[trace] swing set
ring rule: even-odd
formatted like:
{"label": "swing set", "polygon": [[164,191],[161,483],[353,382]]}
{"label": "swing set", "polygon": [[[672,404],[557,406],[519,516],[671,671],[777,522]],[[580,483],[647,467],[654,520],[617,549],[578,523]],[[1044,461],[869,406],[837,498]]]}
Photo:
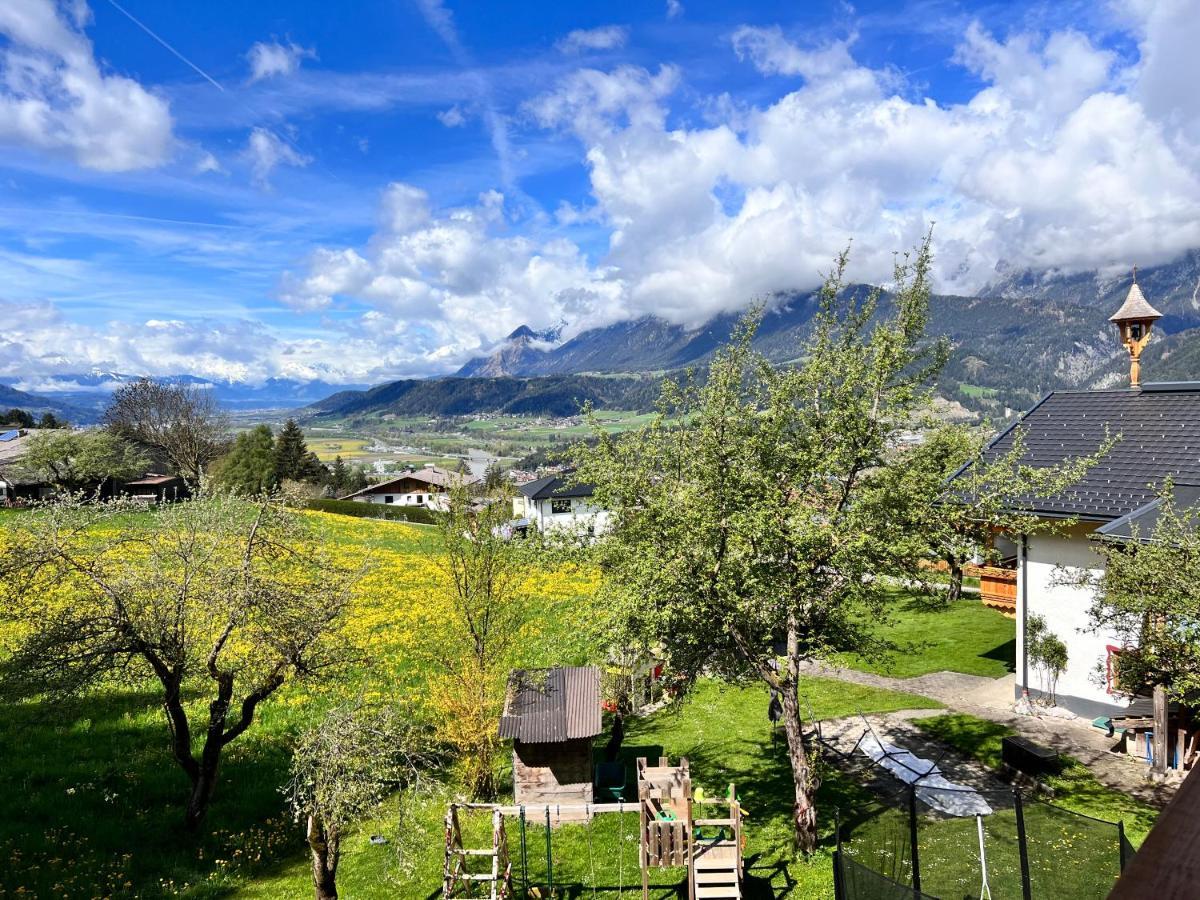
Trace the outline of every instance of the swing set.
{"label": "swing set", "polygon": [[[651,868],[686,867],[689,900],[741,900],[744,839],[741,821],[745,816],[732,783],[724,799],[708,799],[701,788],[693,790],[687,759],[673,766],[665,756],[653,767],[643,757],[637,760],[637,802],[511,805],[468,803],[450,804],[445,819],[444,898],[485,896],[492,900],[507,900],[514,894],[514,864],[520,867],[523,895],[554,896],[553,821],[561,821],[563,813],[581,815],[587,827],[587,843],[593,895],[597,889],[591,825],[596,814],[639,812],[639,860],[643,900],[648,900]],[[459,811],[490,811],[492,818],[491,847],[473,848],[464,847]],[[530,824],[544,822],[546,893],[529,885]],[[622,814],[618,852],[619,892],[625,893],[624,855],[619,851],[627,839]],[[519,833],[519,859],[515,861],[510,857],[506,825],[514,821]],[[705,806],[728,807],[726,816],[705,817]]]}

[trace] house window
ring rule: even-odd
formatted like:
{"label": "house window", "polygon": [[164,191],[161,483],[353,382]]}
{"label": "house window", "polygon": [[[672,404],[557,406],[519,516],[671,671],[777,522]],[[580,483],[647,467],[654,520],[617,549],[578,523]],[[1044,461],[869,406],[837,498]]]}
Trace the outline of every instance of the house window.
{"label": "house window", "polygon": [[394,503],[394,499],[395,499],[393,495],[385,495],[384,500],[385,504],[390,504]]}
{"label": "house window", "polygon": [[1122,648],[1112,645],[1107,645],[1106,649],[1105,674],[1105,685],[1107,693],[1112,694],[1118,693],[1117,688],[1117,670],[1118,658],[1122,652]]}
{"label": "house window", "polygon": [[568,499],[551,499],[551,512],[554,514],[565,514],[571,512],[571,501]]}
{"label": "house window", "polygon": [[416,497],[416,502],[419,506],[424,504],[424,496],[419,493]]}

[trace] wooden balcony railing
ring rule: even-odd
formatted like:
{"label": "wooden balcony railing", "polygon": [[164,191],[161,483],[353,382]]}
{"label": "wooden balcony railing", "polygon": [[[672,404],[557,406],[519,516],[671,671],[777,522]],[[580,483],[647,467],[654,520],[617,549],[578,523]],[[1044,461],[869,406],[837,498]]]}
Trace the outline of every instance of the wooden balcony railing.
{"label": "wooden balcony railing", "polygon": [[986,606],[996,609],[1010,616],[1015,616],[1017,595],[1017,570],[1012,568],[984,565],[970,565],[963,568],[966,575],[979,578],[981,602]]}
{"label": "wooden balcony railing", "polygon": [[1200,776],[1194,768],[1160,817],[1133,859],[1123,872],[1108,900],[1140,900],[1147,897],[1156,900],[1192,900],[1200,895]]}

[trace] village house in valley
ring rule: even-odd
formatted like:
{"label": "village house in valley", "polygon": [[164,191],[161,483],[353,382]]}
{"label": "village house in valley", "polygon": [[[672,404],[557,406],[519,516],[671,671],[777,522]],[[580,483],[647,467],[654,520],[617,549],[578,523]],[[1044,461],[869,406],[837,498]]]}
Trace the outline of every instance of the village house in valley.
{"label": "village house in valley", "polygon": [[53,494],[53,487],[22,467],[21,462],[27,450],[31,433],[23,429],[13,429],[0,432],[0,503],[8,504],[25,501],[45,499]]}
{"label": "village house in valley", "polygon": [[514,529],[532,528],[542,532],[559,529],[568,529],[578,534],[594,535],[602,533],[608,526],[610,513],[593,502],[594,485],[571,482],[557,475],[548,475],[520,486],[518,495],[513,499]]}
{"label": "village house in valley", "polygon": [[1010,605],[1017,621],[1016,694],[1040,697],[1049,692],[1043,676],[1031,664],[1028,651],[1028,622],[1037,615],[1066,646],[1069,658],[1054,691],[1058,705],[1086,718],[1150,714],[1149,697],[1130,698],[1115,692],[1111,677],[1113,660],[1123,649],[1116,637],[1095,631],[1089,612],[1094,600],[1092,589],[1064,577],[1065,572],[1102,572],[1103,560],[1094,547],[1097,538],[1147,536],[1164,482],[1172,480],[1176,505],[1188,507],[1200,499],[1200,382],[1141,384],[1139,359],[1158,313],[1149,305],[1135,281],[1122,308],[1112,318],[1131,357],[1130,385],[1124,388],[1087,391],[1055,391],[1046,396],[990,444],[985,454],[992,459],[1010,451],[1019,431],[1026,445],[1023,463],[1036,467],[1052,467],[1066,459],[1093,456],[1111,435],[1116,442],[1088,473],[1069,489],[1049,498],[1030,498],[1021,510],[1046,519],[1074,520],[1064,531],[1024,536],[998,536],[1003,564],[981,570],[984,602],[999,607]]}
{"label": "village house in valley", "polygon": [[[40,431],[21,429],[0,430],[0,505],[18,505],[50,499],[58,493],[56,487],[39,474],[24,464],[31,440]],[[88,491],[101,499],[125,498],[148,505],[175,501],[190,496],[190,490],[183,479],[176,475],[147,472],[138,478],[127,480],[108,478],[88,486]]]}
{"label": "village house in valley", "polygon": [[447,496],[454,487],[474,485],[480,481],[478,477],[447,470],[432,464],[428,464],[420,468],[411,466],[398,476],[383,482],[369,486],[341,499],[368,503],[426,507],[437,510],[444,510],[447,505]]}

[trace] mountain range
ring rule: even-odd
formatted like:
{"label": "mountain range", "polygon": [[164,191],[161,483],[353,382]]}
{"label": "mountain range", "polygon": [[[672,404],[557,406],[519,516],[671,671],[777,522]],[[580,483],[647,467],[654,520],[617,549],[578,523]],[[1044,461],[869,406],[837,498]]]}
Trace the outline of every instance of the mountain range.
{"label": "mountain range", "polygon": [[[113,392],[123,385],[140,380],[141,375],[94,370],[89,372],[71,373],[39,378],[0,378],[0,405],[5,409],[16,407],[40,411],[50,410],[67,417],[70,421],[85,424],[97,421],[110,399]],[[319,381],[273,378],[257,383],[213,379],[187,374],[178,374],[155,379],[167,383],[192,385],[211,390],[221,406],[232,411],[302,408],[342,390],[366,389],[369,385],[337,385]]]}
{"label": "mountain range", "polygon": [[[589,329],[562,341],[565,322],[544,331],[521,325],[487,354],[468,361],[453,377],[394,381],[373,387],[276,378],[256,384],[179,374],[163,380],[207,386],[228,410],[288,409],[328,417],[391,413],[399,415],[465,415],[490,412],[563,416],[575,413],[584,401],[599,407],[646,409],[653,404],[661,374],[691,366],[702,367],[730,336],[742,313],[727,311],[693,328],[650,316]],[[1026,408],[1051,389],[1088,389],[1121,385],[1128,379],[1128,357],[1108,319],[1129,290],[1129,273],[1061,273],[1006,270],[975,296],[937,294],[931,300],[929,332],[949,337],[954,351],[937,384],[938,394],[951,405],[993,419]],[[1143,377],[1149,381],[1200,380],[1200,249],[1165,264],[1139,271],[1138,280],[1148,300],[1163,314],[1143,358]],[[95,371],[42,378],[0,378],[0,407],[54,412],[79,423],[96,420],[114,389],[140,376]],[[775,362],[791,362],[800,357],[817,305],[816,291],[773,296],[755,339],[755,347]],[[861,285],[846,289],[859,297],[870,288]],[[885,292],[880,310],[885,312],[890,299]]]}
{"label": "mountain range", "polygon": [[[1120,305],[1131,282],[1129,274],[1108,275],[1096,272],[1069,275],[1009,271],[974,296],[934,295],[931,301],[929,332],[948,336],[953,346],[953,355],[937,387],[945,398],[982,413],[1025,408],[1050,389],[1106,387],[1121,383],[1128,375],[1128,358],[1107,318]],[[518,329],[488,356],[470,360],[457,376],[531,377],[588,373],[655,372],[702,365],[730,335],[740,313],[724,313],[693,329],[650,316],[585,331],[564,342],[553,342],[527,328]],[[1141,271],[1137,279],[1147,297],[1164,315],[1142,360],[1146,380],[1200,380],[1200,251],[1191,251],[1173,262]],[[794,360],[800,355],[816,306],[816,293],[812,292],[778,296],[763,319],[754,344],[776,363]],[[860,285],[849,290],[860,293],[869,289]]]}

